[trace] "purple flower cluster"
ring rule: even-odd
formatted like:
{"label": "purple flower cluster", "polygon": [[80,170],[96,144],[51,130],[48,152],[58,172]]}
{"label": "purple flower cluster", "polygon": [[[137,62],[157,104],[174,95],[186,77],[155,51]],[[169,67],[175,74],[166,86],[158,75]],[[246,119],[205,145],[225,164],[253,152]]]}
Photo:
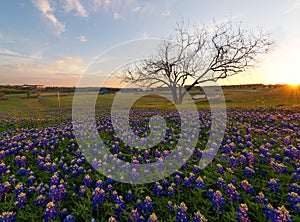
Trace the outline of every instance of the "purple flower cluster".
{"label": "purple flower cluster", "polygon": [[238,208],[237,220],[241,222],[250,222],[250,219],[248,217],[248,213],[247,215],[248,210],[248,206],[245,204],[240,204]]}

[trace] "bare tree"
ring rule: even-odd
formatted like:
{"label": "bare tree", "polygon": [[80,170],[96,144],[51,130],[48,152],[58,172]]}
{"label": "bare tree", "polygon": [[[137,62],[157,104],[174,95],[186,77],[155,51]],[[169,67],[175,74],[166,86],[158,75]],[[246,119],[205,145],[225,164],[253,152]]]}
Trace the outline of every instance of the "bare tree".
{"label": "bare tree", "polygon": [[[159,49],[156,54],[151,56],[150,59],[145,59],[139,62],[129,65],[124,69],[121,77],[123,81],[133,84],[145,86],[149,87],[154,86],[166,86],[171,90],[175,104],[181,103],[187,91],[191,90],[196,85],[207,82],[215,82],[220,79],[224,79],[235,74],[241,73],[255,65],[260,60],[260,56],[268,52],[272,43],[269,39],[269,36],[260,30],[256,32],[248,29],[243,29],[241,24],[234,25],[232,21],[230,20],[220,23],[215,23],[199,28],[195,28],[191,31],[184,21],[178,24],[173,34],[159,46]],[[186,90],[182,90],[184,86]]]}

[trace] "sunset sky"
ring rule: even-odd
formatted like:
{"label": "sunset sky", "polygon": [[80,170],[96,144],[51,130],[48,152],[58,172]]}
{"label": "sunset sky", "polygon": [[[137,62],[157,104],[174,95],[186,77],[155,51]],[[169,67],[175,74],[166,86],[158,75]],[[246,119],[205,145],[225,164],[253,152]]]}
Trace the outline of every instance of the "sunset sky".
{"label": "sunset sky", "polygon": [[269,83],[281,83],[296,84],[300,83],[300,0],[251,0],[230,0],[224,1],[216,0],[118,0],[10,0],[0,2],[0,84],[42,84],[50,86],[76,86],[81,75],[94,58],[104,51],[124,42],[144,38],[165,38],[174,30],[175,24],[183,18],[196,26],[216,20],[231,18],[237,22],[241,21],[246,27],[254,28],[261,27],[264,31],[269,32],[275,43],[273,50],[256,69],[246,74],[242,74],[222,82],[222,84]]}

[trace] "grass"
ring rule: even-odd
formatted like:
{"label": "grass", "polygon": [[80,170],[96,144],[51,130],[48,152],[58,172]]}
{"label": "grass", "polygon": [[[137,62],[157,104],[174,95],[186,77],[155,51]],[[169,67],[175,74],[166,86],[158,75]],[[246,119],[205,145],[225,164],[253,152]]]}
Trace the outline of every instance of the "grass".
{"label": "grass", "polygon": [[[268,106],[279,107],[300,105],[300,88],[294,88],[280,88],[274,89],[270,88],[262,89],[251,89],[247,90],[243,89],[223,90],[225,97],[227,107],[239,107]],[[0,101],[0,111],[8,112],[15,111],[19,112],[28,111],[38,111],[57,110],[59,107],[58,97],[56,93],[42,93],[40,98],[26,98],[26,94],[9,94],[5,96],[9,99],[7,100]],[[133,107],[136,108],[153,108],[168,109],[174,107],[171,102],[164,98],[155,96],[145,96],[136,101]],[[116,94],[102,94],[98,96],[96,107],[110,107]],[[72,109],[73,93],[60,94],[60,108],[70,110]],[[210,108],[207,99],[194,100],[198,108]],[[199,93],[192,90],[191,95]],[[132,95],[128,94],[128,98]]]}

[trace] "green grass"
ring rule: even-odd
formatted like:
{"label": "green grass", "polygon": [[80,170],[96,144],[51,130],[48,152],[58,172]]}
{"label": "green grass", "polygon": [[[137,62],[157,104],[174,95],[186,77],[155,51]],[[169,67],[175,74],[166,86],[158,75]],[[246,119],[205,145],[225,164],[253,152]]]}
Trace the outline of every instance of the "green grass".
{"label": "green grass", "polygon": [[[242,107],[265,106],[272,106],[276,107],[287,106],[295,106],[300,105],[300,86],[299,88],[257,89],[255,90],[251,89],[247,90],[243,89],[223,90],[224,93],[227,107],[234,107],[238,106]],[[15,111],[38,111],[57,110],[59,106],[57,93],[42,93],[40,98],[31,98],[27,99],[26,94],[9,94],[5,96],[9,99],[7,100],[0,101],[0,111],[4,111],[8,112]],[[146,96],[148,97],[143,97],[136,101],[133,108],[152,108],[169,109],[174,107],[170,101],[161,97],[153,96]],[[73,93],[60,93],[60,108],[72,110]],[[98,96],[96,107],[110,107],[114,98],[115,94],[102,94]],[[198,108],[209,108],[208,100],[204,99],[194,101]],[[192,90],[191,94],[197,94],[198,92]],[[130,94],[128,94],[129,98]]]}

